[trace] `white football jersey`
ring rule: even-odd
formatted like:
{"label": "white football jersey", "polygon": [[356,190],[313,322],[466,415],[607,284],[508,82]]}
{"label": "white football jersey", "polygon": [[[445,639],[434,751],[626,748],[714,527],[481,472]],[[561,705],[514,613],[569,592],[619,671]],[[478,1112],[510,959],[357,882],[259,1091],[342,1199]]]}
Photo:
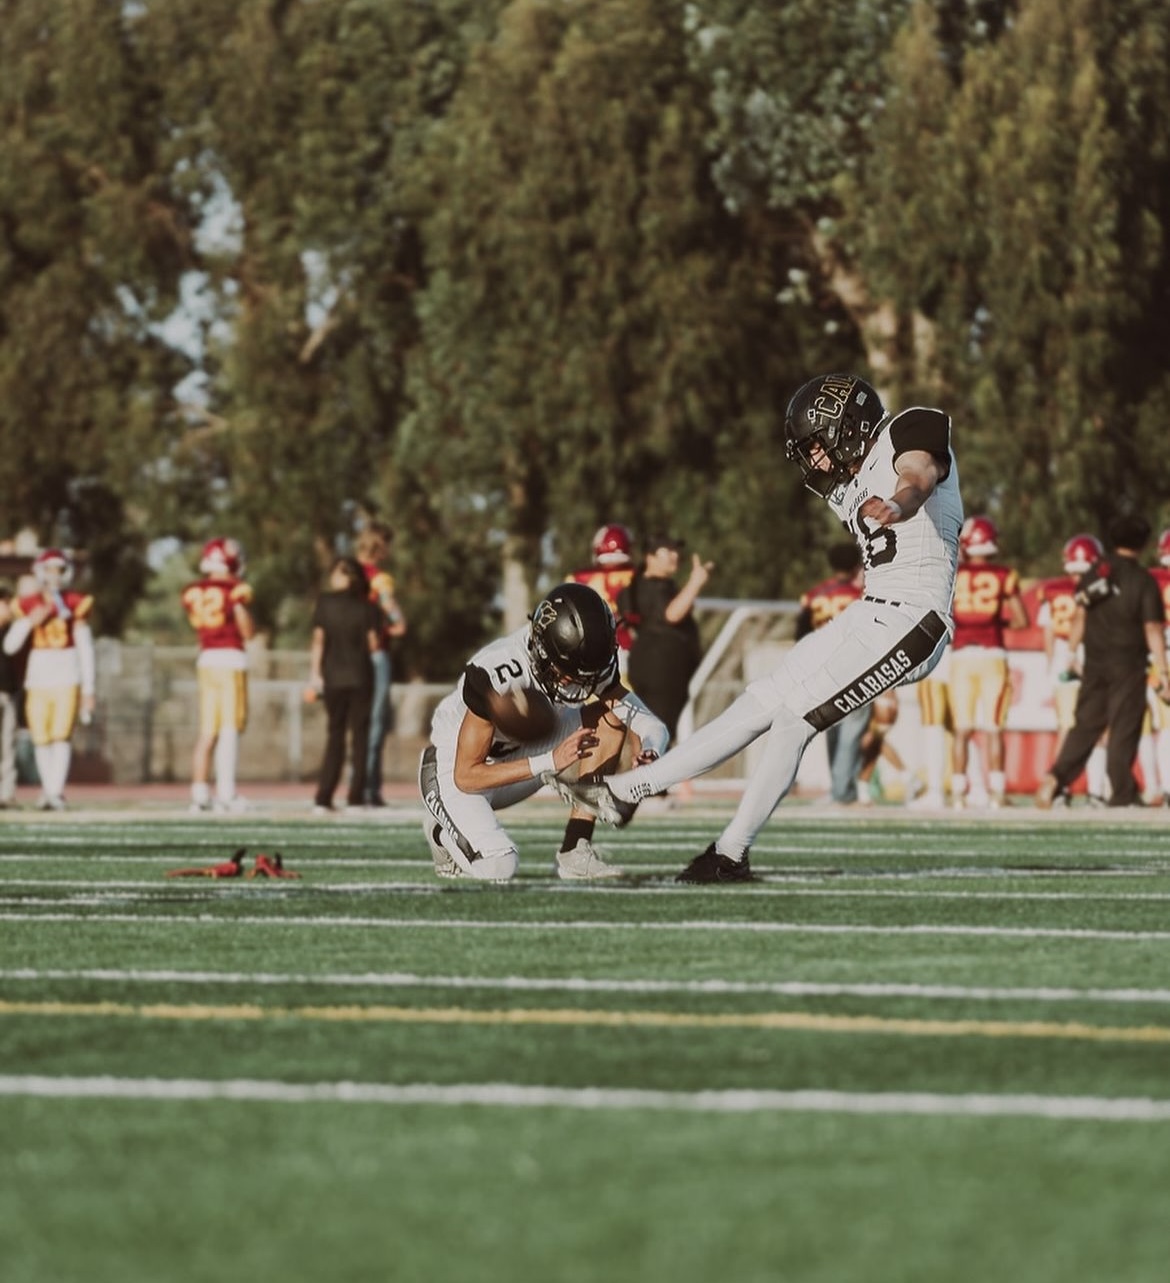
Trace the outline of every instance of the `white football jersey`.
{"label": "white football jersey", "polygon": [[[528,691],[538,689],[528,648],[529,628],[527,624],[512,633],[490,643],[475,654],[467,663],[456,688],[439,703],[432,718],[432,742],[439,746],[454,746],[466,712],[469,708],[479,716],[491,720],[486,701],[490,689],[502,694],[520,690]],[[519,743],[507,739],[497,728],[492,757],[507,757],[519,747]]]}
{"label": "white football jersey", "polygon": [[[827,502],[859,544],[864,565],[865,595],[884,601],[938,612],[949,623],[958,559],[958,537],[964,519],[956,462],[950,446],[950,418],[941,410],[915,407],[893,416],[879,432],[854,479],[834,490]],[[904,451],[923,450],[950,461],[950,468],[921,509],[908,520],[884,527],[857,515],[860,507],[871,495],[891,500],[900,483],[894,463]]]}

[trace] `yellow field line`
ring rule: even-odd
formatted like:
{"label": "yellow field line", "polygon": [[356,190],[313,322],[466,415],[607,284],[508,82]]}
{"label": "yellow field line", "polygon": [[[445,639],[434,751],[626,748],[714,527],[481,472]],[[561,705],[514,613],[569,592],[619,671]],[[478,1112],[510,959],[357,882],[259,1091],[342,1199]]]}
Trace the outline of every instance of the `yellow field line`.
{"label": "yellow field line", "polygon": [[1023,1038],[1148,1043],[1170,1043],[1170,1028],[1161,1026],[1099,1026],[1075,1022],[959,1020],[933,1020],[795,1012],[719,1014],[561,1009],[507,1009],[425,1008],[382,1006],[326,1006],[268,1007],[251,1004],[220,1005],[130,1004],[111,1002],[2,1002],[0,1016],[77,1016],[200,1021],[245,1021],[300,1020],[367,1023],[447,1024],[513,1026],[602,1026],[632,1028],[766,1030],[946,1037]]}

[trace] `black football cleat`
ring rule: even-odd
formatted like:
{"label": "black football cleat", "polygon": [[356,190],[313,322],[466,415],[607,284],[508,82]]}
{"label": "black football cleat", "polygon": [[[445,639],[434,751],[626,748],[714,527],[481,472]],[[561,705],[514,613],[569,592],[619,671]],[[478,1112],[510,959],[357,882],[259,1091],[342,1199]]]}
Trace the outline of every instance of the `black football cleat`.
{"label": "black football cleat", "polygon": [[623,827],[632,819],[639,803],[622,800],[615,795],[604,780],[583,780],[571,781],[561,777],[558,773],[549,771],[541,774],[542,782],[553,789],[572,806],[579,806],[589,811],[606,823],[616,827]]}
{"label": "black football cleat", "polygon": [[703,853],[693,859],[675,878],[675,882],[693,884],[732,883],[750,882],[755,880],[751,870],[749,858],[746,852],[742,860],[735,860],[716,851],[714,842]]}

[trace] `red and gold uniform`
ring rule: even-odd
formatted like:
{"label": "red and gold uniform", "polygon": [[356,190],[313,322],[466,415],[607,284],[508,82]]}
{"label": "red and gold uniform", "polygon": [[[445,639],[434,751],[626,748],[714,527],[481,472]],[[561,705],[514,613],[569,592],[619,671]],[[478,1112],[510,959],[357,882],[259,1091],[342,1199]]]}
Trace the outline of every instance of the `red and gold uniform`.
{"label": "red and gold uniform", "polygon": [[387,606],[394,601],[395,583],[393,576],[373,563],[359,560],[359,564],[367,580],[369,600],[383,612],[383,625],[379,635],[379,650],[389,651],[392,634],[391,627],[396,622]]}
{"label": "red and gold uniform", "polygon": [[[1148,709],[1146,729],[1157,733],[1170,730],[1170,706],[1166,705],[1158,695],[1159,679],[1156,671],[1151,664],[1148,680],[1147,705]],[[1170,621],[1170,567],[1159,565],[1150,568],[1150,573],[1158,584],[1167,618]],[[1167,639],[1170,643],[1170,622],[1165,630]]]}
{"label": "red and gold uniform", "polygon": [[94,604],[92,596],[76,591],[35,593],[18,599],[13,610],[16,620],[28,620],[38,608],[48,607],[48,617],[32,626],[28,634],[30,650],[24,679],[26,720],[33,743],[39,746],[70,739],[76,724],[82,694],[92,696],[94,691],[94,665],[92,637],[89,624]]}
{"label": "red and gold uniform", "polygon": [[1011,696],[1009,668],[1004,644],[1005,614],[1010,600],[1020,596],[1019,579],[1016,570],[995,563],[970,561],[960,566],[956,578],[953,610],[955,630],[951,651],[949,692],[955,730],[1000,730],[1005,724]]}
{"label": "red and gold uniform", "polygon": [[187,585],[180,596],[189,622],[198,635],[200,651],[197,666],[201,733],[214,736],[224,729],[244,730],[247,719],[247,660],[244,635],[236,615],[237,605],[247,608],[252,600],[252,588],[238,577],[212,575]]}
{"label": "red and gold uniform", "polygon": [[800,606],[810,630],[816,630],[838,615],[862,596],[862,589],[855,581],[835,576],[818,584],[800,597]]}
{"label": "red and gold uniform", "polygon": [[1074,658],[1070,645],[1071,630],[1077,607],[1075,597],[1077,577],[1069,575],[1062,575],[1042,582],[1037,588],[1036,597],[1039,604],[1037,622],[1044,629],[1049,655],[1049,677],[1053,687],[1053,696],[1058,728],[1061,732],[1070,729],[1075,718],[1075,708],[1080,686],[1079,680],[1069,676]]}
{"label": "red and gold uniform", "polygon": [[621,591],[631,583],[635,573],[633,564],[616,567],[593,566],[573,572],[570,578],[574,582],[586,585],[598,593],[607,603],[617,619],[617,639],[620,652],[628,652],[632,643],[632,636],[621,618],[618,606],[618,597]]}
{"label": "red and gold uniform", "polygon": [[950,681],[951,648],[948,644],[934,670],[916,684],[921,723],[923,727],[940,727],[949,732],[953,730],[953,720],[951,708]]}

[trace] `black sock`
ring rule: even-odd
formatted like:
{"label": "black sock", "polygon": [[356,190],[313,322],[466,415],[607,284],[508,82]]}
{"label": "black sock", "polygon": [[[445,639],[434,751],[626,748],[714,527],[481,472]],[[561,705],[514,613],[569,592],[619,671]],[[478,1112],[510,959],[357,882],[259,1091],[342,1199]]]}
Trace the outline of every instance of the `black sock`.
{"label": "black sock", "polygon": [[591,840],[595,827],[595,820],[591,818],[570,818],[567,824],[561,849],[562,853],[573,850],[580,839]]}

